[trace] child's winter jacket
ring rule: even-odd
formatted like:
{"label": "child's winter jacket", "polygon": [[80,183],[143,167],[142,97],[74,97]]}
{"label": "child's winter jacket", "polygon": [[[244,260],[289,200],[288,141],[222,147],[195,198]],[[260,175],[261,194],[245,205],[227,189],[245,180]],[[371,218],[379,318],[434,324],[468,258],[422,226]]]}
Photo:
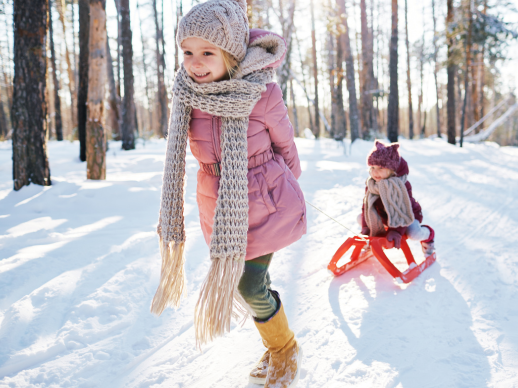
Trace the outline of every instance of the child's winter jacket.
{"label": "child's winter jacket", "polygon": [[[405,184],[412,205],[412,209],[414,214],[415,219],[422,223],[423,217],[421,207],[419,203],[413,198],[412,193],[412,187],[408,179]],[[384,225],[387,226],[388,222],[388,216],[384,208],[381,198],[378,198],[374,204],[374,206],[381,218]],[[399,166],[396,172],[397,176],[409,175],[409,170],[407,162],[401,157]],[[405,234],[407,227],[399,227],[397,228],[388,228],[388,231],[395,231],[403,236]],[[367,224],[365,220],[364,210],[364,206],[362,206],[362,227],[367,227]],[[367,186],[365,192],[367,192]]]}
{"label": "child's winter jacket", "polygon": [[[249,225],[246,258],[248,260],[277,251],[298,240],[306,231],[306,211],[304,197],[296,179],[301,175],[300,163],[294,140],[294,132],[287,113],[287,109],[283,102],[281,88],[275,83],[270,83],[251,113],[249,118],[248,137],[248,171]],[[199,209],[201,226],[206,242],[210,243],[215,208],[219,185],[219,171],[221,159],[220,137],[221,133],[221,118],[193,108],[190,121],[189,139],[191,152],[200,164],[197,179],[197,200]],[[258,30],[250,30],[250,42],[270,32]],[[279,61],[269,67],[279,66]]]}

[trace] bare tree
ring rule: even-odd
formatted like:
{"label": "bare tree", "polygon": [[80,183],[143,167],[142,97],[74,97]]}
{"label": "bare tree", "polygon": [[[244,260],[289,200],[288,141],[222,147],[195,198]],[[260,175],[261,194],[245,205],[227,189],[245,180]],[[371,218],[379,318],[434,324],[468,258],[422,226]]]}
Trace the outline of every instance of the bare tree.
{"label": "bare tree", "polygon": [[388,109],[388,117],[387,119],[388,123],[387,131],[390,142],[398,142],[399,126],[399,107],[398,84],[398,14],[398,4],[397,0],[392,0],[392,26],[390,47],[389,75],[390,79]]}
{"label": "bare tree", "polygon": [[165,65],[163,52],[161,50],[162,31],[159,22],[156,0],[153,0],[153,5],[156,34],[156,51],[157,73],[157,84],[158,88],[157,95],[157,100],[159,104],[159,110],[158,114],[159,122],[159,134],[162,136],[166,136],[167,132],[167,95],[165,87],[164,78]]}
{"label": "bare tree", "polygon": [[133,63],[132,38],[132,34],[130,22],[130,17],[129,0],[120,0],[121,20],[121,39],[123,51],[124,85],[124,93],[122,119],[122,149],[127,150],[135,149],[135,142],[134,138],[135,126],[135,119],[134,90]]}
{"label": "bare tree", "polygon": [[455,75],[456,67],[454,61],[454,52],[453,24],[453,0],[447,0],[446,34],[448,50],[447,67],[447,112],[447,131],[448,143],[452,144],[456,144],[456,129],[455,106]]}
{"label": "bare tree", "polygon": [[117,89],[116,85],[113,65],[113,61],[109,44],[109,37],[106,40],[107,45],[106,50],[107,62],[106,60],[107,68],[107,73],[109,94],[108,101],[110,108],[110,118],[109,125],[111,129],[113,138],[116,140],[120,140],[120,123],[121,119],[120,114],[120,99],[117,93]]}
{"label": "bare tree", "polygon": [[344,28],[344,32],[341,36],[340,43],[342,46],[344,51],[346,67],[346,82],[349,98],[349,116],[351,136],[351,142],[354,142],[359,136],[359,117],[356,93],[355,78],[354,61],[351,49],[348,22],[348,17],[345,4],[345,0],[337,0],[338,9],[342,24]]}
{"label": "bare tree", "polygon": [[75,115],[74,108],[76,100],[75,79],[71,63],[67,40],[66,41],[67,31],[65,21],[65,15],[66,5],[64,0],[57,0],[56,5],[59,15],[62,26],[63,32],[63,41],[65,48],[65,58],[67,65],[67,72],[69,80],[69,89],[71,98],[72,116],[73,126],[75,126]]}
{"label": "bare tree", "polygon": [[293,21],[295,9],[295,0],[290,0],[287,18],[284,16],[283,5],[283,0],[279,0],[280,18],[283,37],[287,44],[286,53],[283,61],[277,72],[278,83],[281,89],[285,103],[287,102],[288,96],[288,82],[290,78],[291,64],[292,41],[293,41],[292,37],[294,25]]}
{"label": "bare tree", "polygon": [[77,103],[78,134],[80,146],[80,161],[86,161],[86,131],[87,109],[89,62],[89,46],[90,24],[90,9],[89,0],[78,0],[79,10],[79,83]]}
{"label": "bare tree", "polygon": [[[147,67],[146,52],[145,48],[146,46],[143,33],[142,20],[139,3],[137,0],[137,7],[139,19],[140,34],[141,38],[142,50],[142,65],[144,73],[145,83],[145,90],[148,107],[147,111],[148,113],[148,119],[149,123],[148,127],[151,128],[153,124],[151,107],[151,102],[149,90],[149,83]],[[175,38],[175,48],[177,49],[177,44]],[[175,59],[178,53],[175,50]],[[176,25],[175,27],[175,36],[176,38]]]}
{"label": "bare tree", "polygon": [[14,36],[14,77],[12,117],[13,132],[12,136],[13,158],[13,172],[14,190],[19,190],[24,186],[33,183],[46,186],[51,185],[50,172],[46,150],[47,112],[47,106],[45,101],[47,68],[46,57],[46,43],[48,4],[48,0],[15,0],[13,4]]}
{"label": "bare tree", "polygon": [[437,136],[441,138],[440,106],[439,108],[440,93],[437,74],[439,69],[438,56],[438,35],[436,23],[437,23],[436,19],[435,6],[435,0],[432,0],[432,5],[433,27],[433,39],[434,51],[433,55],[434,63],[434,77],[436,93],[436,114],[437,132]]}
{"label": "bare tree", "polygon": [[49,39],[51,55],[50,59],[52,68],[52,74],[54,90],[54,99],[55,121],[55,125],[56,137],[58,141],[62,141],[63,139],[62,121],[61,114],[61,106],[59,94],[60,87],[59,85],[59,81],[57,76],[56,59],[54,47],[54,35],[53,31],[52,8],[52,2],[53,1],[49,0],[49,15],[48,19],[49,29]]}
{"label": "bare tree", "polygon": [[[183,15],[182,2],[182,0],[175,0],[177,1],[176,12],[176,22],[174,32],[175,39],[176,38],[178,29],[178,27],[180,20]],[[178,71],[179,67],[179,48],[176,39],[175,40],[175,68],[174,66],[175,73]]]}
{"label": "bare tree", "polygon": [[87,114],[86,137],[87,179],[103,180],[106,179],[106,140],[103,125],[104,117],[104,108],[103,99],[105,91],[106,73],[106,15],[103,0],[90,0],[90,23],[89,46],[88,85],[88,95]]}
{"label": "bare tree", "polygon": [[313,69],[314,87],[315,93],[314,97],[315,115],[314,127],[312,129],[313,134],[317,139],[320,135],[320,118],[318,113],[319,111],[318,85],[318,67],[317,63],[316,40],[315,22],[314,11],[314,7],[313,0],[310,0],[311,24],[312,55],[313,61]]}
{"label": "bare tree", "polygon": [[407,83],[408,93],[409,127],[408,137],[413,140],[414,134],[413,112],[412,101],[411,82],[410,59],[410,49],[408,31],[408,3],[407,5],[408,0],[405,0],[405,34],[407,57]]}
{"label": "bare tree", "polygon": [[293,78],[290,78],[289,86],[290,88],[290,97],[292,105],[292,113],[293,117],[294,133],[295,137],[299,137],[299,127],[297,109],[295,95],[293,87]]}
{"label": "bare tree", "polygon": [[373,101],[372,96],[373,82],[373,50],[371,36],[371,32],[368,26],[367,17],[366,0],[360,0],[361,20],[361,33],[362,51],[361,55],[362,59],[361,78],[360,76],[362,89],[361,92],[361,105],[362,127],[362,138],[366,139],[370,137],[370,133],[373,129]]}
{"label": "bare tree", "polygon": [[472,34],[472,8],[471,1],[468,1],[467,7],[468,21],[468,28],[466,41],[465,46],[465,64],[466,68],[464,76],[464,97],[461,120],[460,147],[464,146],[463,145],[464,133],[465,127],[466,111],[466,107],[468,98],[469,90],[469,77],[471,64]]}

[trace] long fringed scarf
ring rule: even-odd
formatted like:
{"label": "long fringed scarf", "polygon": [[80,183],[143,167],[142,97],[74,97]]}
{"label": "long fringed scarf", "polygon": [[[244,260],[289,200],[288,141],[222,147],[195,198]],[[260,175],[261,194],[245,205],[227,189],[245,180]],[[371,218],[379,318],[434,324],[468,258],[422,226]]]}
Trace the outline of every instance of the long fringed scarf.
{"label": "long fringed scarf", "polygon": [[370,230],[372,236],[377,236],[384,233],[385,229],[381,218],[375,209],[374,204],[378,198],[381,198],[383,205],[388,216],[388,226],[394,228],[408,226],[414,221],[414,216],[410,199],[405,184],[407,180],[407,174],[399,177],[393,177],[376,182],[371,176],[366,180],[367,190],[364,201],[365,220]]}
{"label": "long fringed scarf", "polygon": [[178,306],[185,285],[184,256],[185,233],[183,212],[184,206],[185,162],[187,138],[192,108],[196,108],[213,115],[222,117],[221,145],[222,151],[221,174],[210,245],[211,267],[201,289],[195,312],[195,333],[198,347],[229,330],[232,315],[245,317],[250,310],[236,288],[243,272],[247,243],[248,219],[248,173],[247,132],[250,113],[266,88],[266,84],[273,80],[274,69],[256,70],[240,79],[200,84],[194,82],[182,66],[176,77],[173,89],[173,104],[170,119],[166,158],[164,172],[158,233],[160,237],[162,264],[160,283],[152,303],[151,311],[160,315],[167,306]]}

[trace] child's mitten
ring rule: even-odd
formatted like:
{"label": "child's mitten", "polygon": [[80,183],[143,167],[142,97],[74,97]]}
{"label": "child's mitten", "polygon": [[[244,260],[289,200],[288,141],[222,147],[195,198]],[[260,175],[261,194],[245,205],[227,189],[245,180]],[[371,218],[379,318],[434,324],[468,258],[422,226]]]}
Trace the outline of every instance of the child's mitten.
{"label": "child's mitten", "polygon": [[369,236],[370,234],[370,229],[367,227],[363,227],[361,231],[362,236],[363,235],[365,235]]}
{"label": "child's mitten", "polygon": [[394,243],[395,248],[400,249],[401,245],[401,241],[402,237],[398,232],[392,230],[390,231],[389,231],[386,237],[387,241],[393,241]]}

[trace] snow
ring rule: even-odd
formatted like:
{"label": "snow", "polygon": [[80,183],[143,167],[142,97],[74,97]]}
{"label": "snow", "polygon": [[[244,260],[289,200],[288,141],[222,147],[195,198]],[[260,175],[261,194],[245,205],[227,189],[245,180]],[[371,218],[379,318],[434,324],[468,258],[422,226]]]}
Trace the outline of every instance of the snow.
{"label": "snow", "polygon": [[[195,194],[197,162],[188,151],[185,218],[187,234],[187,293],[179,310],[168,309],[158,318],[148,311],[159,280],[160,264],[156,232],[165,141],[139,142],[135,151],[120,151],[120,142],[109,143],[107,181],[86,181],[85,164],[78,161],[78,143],[49,142],[49,155],[53,185],[49,187],[30,185],[17,192],[12,191],[11,144],[0,142],[0,387],[171,387],[175,388],[248,387],[248,372],[265,351],[252,321],[233,326],[231,333],[196,351],[193,327],[193,313],[199,289],[209,267],[208,250],[201,233]],[[352,234],[308,205],[308,233],[300,241],[275,254],[271,269],[272,285],[280,292],[290,323],[305,353],[298,387],[518,387],[518,262],[517,249],[518,211],[518,151],[514,148],[501,148],[490,143],[468,144],[462,149],[438,140],[401,141],[401,152],[409,163],[414,195],[424,208],[424,221],[436,229],[437,262],[410,284],[398,284],[373,257],[340,277],[334,277],[326,268],[335,250]],[[360,230],[355,221],[361,206],[367,172],[364,160],[373,143],[359,141],[350,149],[330,140],[296,139],[304,171],[300,183],[307,200],[353,230]],[[400,260],[396,250],[390,250],[389,257]],[[413,245],[414,254],[418,256],[420,247]]]}

